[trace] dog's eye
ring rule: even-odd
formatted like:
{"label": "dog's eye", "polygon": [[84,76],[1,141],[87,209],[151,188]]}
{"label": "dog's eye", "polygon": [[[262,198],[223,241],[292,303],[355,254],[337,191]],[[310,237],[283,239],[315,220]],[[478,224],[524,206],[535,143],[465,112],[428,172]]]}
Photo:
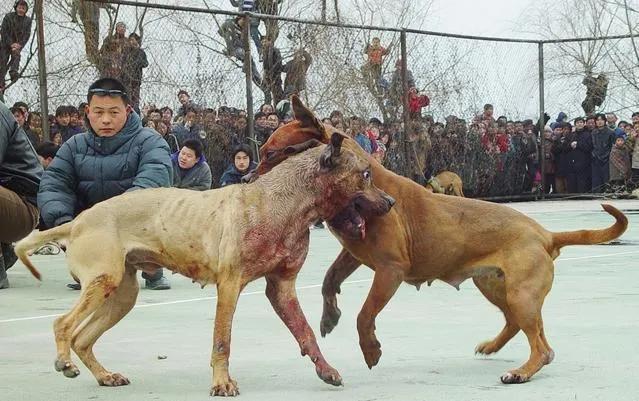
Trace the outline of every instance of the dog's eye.
{"label": "dog's eye", "polygon": [[369,170],[367,170],[363,172],[363,176],[365,180],[369,180],[371,178],[371,174]]}
{"label": "dog's eye", "polygon": [[274,151],[268,151],[266,155],[266,159],[269,160],[270,160],[274,157],[276,152]]}

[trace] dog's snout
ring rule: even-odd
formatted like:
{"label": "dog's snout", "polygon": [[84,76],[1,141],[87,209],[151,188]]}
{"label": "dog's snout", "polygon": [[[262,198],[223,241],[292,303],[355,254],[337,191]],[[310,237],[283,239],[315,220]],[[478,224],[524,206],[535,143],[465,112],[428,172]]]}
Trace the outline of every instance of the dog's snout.
{"label": "dog's snout", "polygon": [[384,194],[383,197],[385,199],[389,206],[389,208],[392,208],[396,202],[396,201],[394,198],[387,194]]}

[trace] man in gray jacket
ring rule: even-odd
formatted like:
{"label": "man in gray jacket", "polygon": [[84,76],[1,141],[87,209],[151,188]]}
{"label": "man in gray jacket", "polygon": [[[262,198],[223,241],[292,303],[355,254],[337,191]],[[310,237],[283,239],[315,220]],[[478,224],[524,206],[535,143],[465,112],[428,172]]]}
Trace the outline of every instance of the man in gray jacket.
{"label": "man in gray jacket", "polygon": [[[141,119],[132,109],[128,95],[122,83],[112,78],[103,78],[94,83],[89,87],[86,113],[88,132],[76,135],[63,144],[44,174],[40,186],[37,199],[43,221],[47,227],[54,227],[70,221],[81,212],[100,202],[126,192],[141,189],[171,186],[172,168],[168,145],[155,131],[142,127]],[[148,289],[170,289],[168,281],[160,270],[153,277],[143,273]],[[71,283],[70,288],[80,288]]]}
{"label": "man in gray jacket", "polygon": [[2,244],[0,254],[0,289],[9,287],[6,271],[17,260],[10,244],[27,236],[38,224],[38,212],[36,198],[43,169],[33,148],[27,136],[4,103],[0,102],[0,243]]}
{"label": "man in gray jacket", "polygon": [[211,189],[212,179],[211,170],[204,157],[202,143],[196,139],[189,139],[184,142],[180,151],[173,154],[171,157],[173,165],[173,187],[203,191]]}

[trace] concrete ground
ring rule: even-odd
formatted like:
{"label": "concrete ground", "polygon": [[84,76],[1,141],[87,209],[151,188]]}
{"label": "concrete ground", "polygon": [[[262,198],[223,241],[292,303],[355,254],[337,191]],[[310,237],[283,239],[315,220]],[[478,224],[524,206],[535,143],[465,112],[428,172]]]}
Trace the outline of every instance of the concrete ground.
{"label": "concrete ground", "polygon": [[[377,334],[384,352],[379,365],[369,372],[359,350],[355,320],[371,283],[372,271],[362,267],[344,284],[339,300],[342,311],[342,321],[330,336],[317,339],[325,357],[343,375],[344,387],[336,388],[319,381],[308,358],[301,358],[296,342],[273,311],[264,294],[264,280],[256,281],[243,292],[234,321],[230,368],[241,389],[241,400],[383,400],[639,400],[639,381],[635,373],[639,359],[637,344],[639,299],[639,201],[612,201],[628,213],[630,225],[620,245],[567,247],[557,261],[554,287],[545,303],[544,317],[547,336],[557,355],[555,361],[541,370],[529,384],[503,386],[498,377],[508,369],[520,366],[528,357],[529,347],[521,332],[494,357],[480,357],[472,353],[476,344],[497,334],[504,324],[500,312],[484,299],[469,279],[458,291],[440,281],[417,292],[413,286],[403,285],[377,320]],[[55,316],[68,310],[79,294],[64,287],[69,280],[63,255],[33,257],[44,278],[39,284],[19,262],[8,272],[12,288],[0,291],[0,399],[8,401],[31,400],[172,400],[207,400],[211,378],[209,363],[216,291],[211,286],[203,290],[182,276],[171,276],[172,291],[141,291],[136,307],[122,322],[102,337],[96,347],[96,355],[107,368],[127,375],[132,385],[116,388],[99,387],[88,370],[77,361],[82,375],[71,381],[53,370],[55,352],[52,323]],[[313,230],[309,256],[297,282],[301,305],[318,336],[322,302],[320,288],[324,273],[340,250],[338,243],[327,230]],[[553,231],[606,227],[614,220],[601,210],[597,201],[516,203],[511,206],[528,214]]]}

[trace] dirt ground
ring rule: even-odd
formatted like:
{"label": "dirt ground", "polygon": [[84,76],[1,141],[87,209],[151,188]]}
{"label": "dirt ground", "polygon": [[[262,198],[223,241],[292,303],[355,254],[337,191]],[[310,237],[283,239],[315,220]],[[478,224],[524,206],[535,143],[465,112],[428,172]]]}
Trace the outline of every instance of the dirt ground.
{"label": "dirt ground", "polygon": [[[319,381],[308,358],[301,358],[295,340],[272,310],[264,294],[264,280],[253,283],[243,292],[234,321],[230,369],[241,390],[240,400],[435,400],[587,400],[608,401],[639,400],[639,381],[634,373],[639,361],[637,338],[639,331],[639,201],[613,201],[629,215],[630,227],[618,245],[566,247],[557,262],[554,286],[544,306],[545,330],[557,356],[554,362],[541,370],[528,384],[503,386],[498,378],[505,370],[520,366],[528,357],[529,349],[523,332],[517,335],[501,352],[491,357],[474,356],[474,345],[497,334],[503,326],[503,317],[468,280],[459,291],[439,281],[417,292],[413,286],[403,285],[377,320],[377,333],[384,353],[378,366],[369,371],[359,350],[355,319],[371,284],[372,272],[364,266],[348,279],[339,298],[342,316],[339,326],[326,338],[317,339],[325,357],[341,373],[345,386],[336,388]],[[209,364],[215,303],[215,288],[202,289],[179,275],[170,277],[173,288],[168,291],[141,290],[136,307],[121,323],[103,336],[96,346],[96,355],[107,368],[127,375],[132,385],[116,388],[99,387],[88,370],[78,362],[82,374],[74,380],[65,378],[52,367],[55,353],[52,325],[54,317],[68,310],[79,294],[64,287],[69,280],[63,255],[33,257],[44,278],[40,284],[19,263],[8,272],[12,288],[0,291],[0,399],[9,401],[30,400],[167,400],[208,400],[211,375]],[[325,272],[340,250],[339,244],[327,230],[312,230],[310,253],[297,282],[301,305],[318,337],[321,312],[321,283]],[[614,221],[593,200],[511,204],[553,231],[605,227]]]}

